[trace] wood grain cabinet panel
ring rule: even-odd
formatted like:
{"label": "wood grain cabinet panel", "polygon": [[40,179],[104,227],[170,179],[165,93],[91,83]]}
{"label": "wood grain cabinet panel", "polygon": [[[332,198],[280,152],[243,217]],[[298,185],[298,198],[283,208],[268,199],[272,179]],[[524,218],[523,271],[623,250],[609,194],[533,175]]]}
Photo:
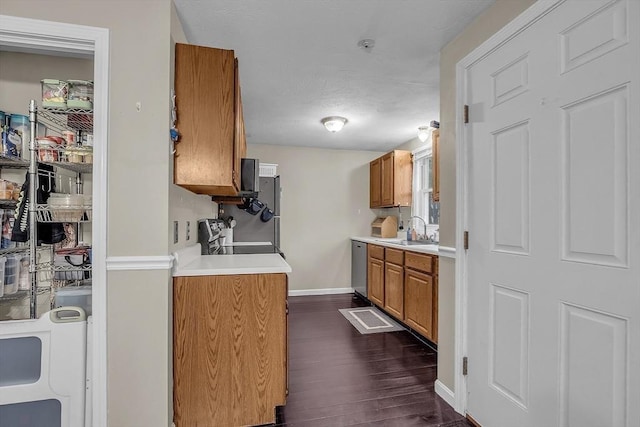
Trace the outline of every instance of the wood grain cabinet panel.
{"label": "wood grain cabinet panel", "polygon": [[251,425],[275,423],[275,406],[285,405],[287,388],[286,306],[287,278],[285,274],[213,276],[179,277],[174,279],[173,299],[174,363],[174,421],[177,427]]}
{"label": "wood grain cabinet panel", "polygon": [[379,158],[370,163],[370,207],[375,208],[381,206],[382,202],[381,195],[382,191],[381,186],[381,159]]}
{"label": "wood grain cabinet panel", "polygon": [[381,246],[370,244],[368,244],[367,248],[369,256],[380,260],[385,260],[385,248]]}
{"label": "wood grain cabinet panel", "polygon": [[405,291],[404,310],[404,320],[406,324],[430,340],[434,341],[433,325],[434,307],[434,302],[433,298],[434,292],[434,278],[427,274],[406,268],[404,282]]}
{"label": "wood grain cabinet panel", "polygon": [[180,134],[180,139],[175,145],[176,152],[174,158],[174,183],[198,194],[226,196],[236,196],[240,188],[240,160],[246,150],[246,142],[237,67],[234,51],[184,44],[176,44],[175,57],[175,84],[177,119],[176,125]]}
{"label": "wood grain cabinet panel", "polygon": [[385,261],[401,266],[403,266],[404,262],[404,251],[399,249],[395,249],[386,247],[385,250],[385,258],[384,256]]}
{"label": "wood grain cabinet panel", "polygon": [[394,152],[389,152],[381,158],[381,206],[389,206],[393,205],[394,197]]}
{"label": "wood grain cabinet panel", "polygon": [[412,156],[409,151],[398,150],[394,150],[377,159],[370,162],[370,207],[373,208],[399,206],[410,206],[412,198],[412,177],[413,169]]}
{"label": "wood grain cabinet panel", "polygon": [[434,273],[434,261],[437,257],[426,254],[419,253],[407,251],[405,254],[405,267],[411,268],[415,270],[421,271],[427,273]]}
{"label": "wood grain cabinet panel", "polygon": [[394,264],[390,262],[385,262],[385,272],[384,293],[385,291],[384,306],[385,310],[398,319],[402,320],[404,316],[404,269],[402,265]]}
{"label": "wood grain cabinet panel", "polygon": [[375,304],[381,307],[384,307],[384,261],[368,256],[368,299]]}

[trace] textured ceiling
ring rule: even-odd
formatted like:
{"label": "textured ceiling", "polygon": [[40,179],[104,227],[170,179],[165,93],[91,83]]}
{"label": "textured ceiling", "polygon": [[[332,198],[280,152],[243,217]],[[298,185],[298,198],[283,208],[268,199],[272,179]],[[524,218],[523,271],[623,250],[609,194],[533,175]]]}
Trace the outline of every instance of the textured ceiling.
{"label": "textured ceiling", "polygon": [[[260,143],[345,149],[387,151],[416,137],[417,128],[439,118],[439,50],[495,0],[174,0],[189,43],[234,50],[238,60],[248,143]],[[345,116],[349,121],[341,132],[329,134],[320,123],[321,118],[333,115]],[[376,45],[370,50],[358,48],[360,39],[373,39]]]}

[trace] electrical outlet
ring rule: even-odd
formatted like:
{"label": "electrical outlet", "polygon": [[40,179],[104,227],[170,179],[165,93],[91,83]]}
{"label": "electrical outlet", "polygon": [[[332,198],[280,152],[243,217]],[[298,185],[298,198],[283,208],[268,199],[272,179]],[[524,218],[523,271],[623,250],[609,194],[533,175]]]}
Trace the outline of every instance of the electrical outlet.
{"label": "electrical outlet", "polygon": [[186,224],[186,240],[189,241],[190,239],[190,221],[187,221]]}
{"label": "electrical outlet", "polygon": [[178,221],[174,221],[174,244],[178,243],[179,239],[179,230]]}

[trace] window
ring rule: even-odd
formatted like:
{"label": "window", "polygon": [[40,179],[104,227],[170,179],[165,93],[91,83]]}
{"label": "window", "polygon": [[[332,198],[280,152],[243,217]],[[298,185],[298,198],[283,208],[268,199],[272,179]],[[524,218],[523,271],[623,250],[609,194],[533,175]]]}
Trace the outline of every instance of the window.
{"label": "window", "polygon": [[432,154],[431,141],[429,140],[427,145],[418,149],[413,152],[413,161],[414,165],[413,170],[413,192],[412,215],[416,215],[422,217],[429,224],[439,224],[439,202],[433,202],[433,193]]}

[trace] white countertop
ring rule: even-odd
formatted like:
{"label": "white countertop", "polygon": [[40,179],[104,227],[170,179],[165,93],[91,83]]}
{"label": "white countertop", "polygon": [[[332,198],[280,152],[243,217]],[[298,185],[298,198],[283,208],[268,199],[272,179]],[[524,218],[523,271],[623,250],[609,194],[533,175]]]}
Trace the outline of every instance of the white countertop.
{"label": "white countertop", "polygon": [[354,240],[366,243],[370,243],[382,246],[428,254],[439,255],[439,248],[438,244],[412,245],[401,244],[404,239],[398,238],[388,238],[366,237],[351,237],[351,240]]}
{"label": "white countertop", "polygon": [[188,276],[219,275],[260,274],[283,273],[290,273],[292,270],[288,263],[278,254],[254,254],[220,255],[201,255],[201,250],[200,243],[180,250],[174,254],[175,259],[172,273],[174,277]]}

